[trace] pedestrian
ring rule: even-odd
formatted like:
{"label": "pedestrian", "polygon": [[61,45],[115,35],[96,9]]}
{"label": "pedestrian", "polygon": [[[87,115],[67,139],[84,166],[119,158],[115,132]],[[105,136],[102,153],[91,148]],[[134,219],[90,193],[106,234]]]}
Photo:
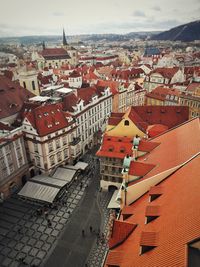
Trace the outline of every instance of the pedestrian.
{"label": "pedestrian", "polygon": [[82,228],[82,236],[84,237],[85,236],[85,232]]}
{"label": "pedestrian", "polygon": [[51,221],[49,220],[51,219],[47,219],[48,227],[51,227],[52,225]]}
{"label": "pedestrian", "polygon": [[91,225],[89,228],[91,233],[92,233],[93,228],[92,227]]}

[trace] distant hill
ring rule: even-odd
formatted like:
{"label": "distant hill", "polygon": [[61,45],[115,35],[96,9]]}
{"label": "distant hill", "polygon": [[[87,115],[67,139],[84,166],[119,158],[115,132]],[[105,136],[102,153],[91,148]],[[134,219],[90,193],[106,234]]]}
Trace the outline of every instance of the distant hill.
{"label": "distant hill", "polygon": [[[99,41],[103,40],[110,41],[128,41],[128,40],[137,38],[141,39],[145,39],[152,36],[153,34],[157,34],[160,32],[156,31],[152,31],[150,32],[132,32],[125,34],[111,34],[113,33],[107,34],[86,34],[70,36],[66,36],[69,42],[77,38],[82,41]],[[40,44],[44,41],[48,43],[58,43],[58,44],[62,42],[62,36],[56,35],[58,36],[31,36],[11,37],[0,37],[0,44],[10,43],[14,42],[15,43],[20,43],[25,45],[34,44]]]}
{"label": "distant hill", "polygon": [[177,41],[179,40],[184,42],[188,42],[196,40],[200,40],[200,20],[192,22],[182,25],[178,26],[169,30],[156,35],[153,35],[151,39],[156,40],[166,40]]}

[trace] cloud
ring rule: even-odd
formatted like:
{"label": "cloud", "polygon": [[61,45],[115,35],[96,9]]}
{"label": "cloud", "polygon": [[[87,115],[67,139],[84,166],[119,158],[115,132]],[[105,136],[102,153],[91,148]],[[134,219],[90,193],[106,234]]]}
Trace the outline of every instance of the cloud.
{"label": "cloud", "polygon": [[66,15],[62,12],[53,12],[52,15],[55,16],[60,16],[58,17],[63,16]]}
{"label": "cloud", "polygon": [[151,10],[160,11],[161,11],[161,8],[159,6],[155,6],[151,8],[153,9]]}
{"label": "cloud", "polygon": [[132,15],[135,17],[146,17],[145,13],[143,11],[137,10],[135,11],[134,11]]}

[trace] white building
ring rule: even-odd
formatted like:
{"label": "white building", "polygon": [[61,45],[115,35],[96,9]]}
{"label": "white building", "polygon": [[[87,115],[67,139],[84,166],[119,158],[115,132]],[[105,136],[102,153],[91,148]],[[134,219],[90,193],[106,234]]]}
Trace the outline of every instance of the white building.
{"label": "white building", "polygon": [[22,130],[21,126],[20,128],[13,129],[2,123],[0,123],[0,195],[5,198],[13,193],[26,181],[28,172],[28,163],[25,148]]}

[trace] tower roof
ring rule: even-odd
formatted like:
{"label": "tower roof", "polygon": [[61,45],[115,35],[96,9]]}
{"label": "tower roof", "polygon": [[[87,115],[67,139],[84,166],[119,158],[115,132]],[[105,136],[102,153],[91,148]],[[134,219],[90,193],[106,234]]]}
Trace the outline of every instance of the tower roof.
{"label": "tower roof", "polygon": [[63,46],[68,45],[66,38],[64,28],[63,31]]}

